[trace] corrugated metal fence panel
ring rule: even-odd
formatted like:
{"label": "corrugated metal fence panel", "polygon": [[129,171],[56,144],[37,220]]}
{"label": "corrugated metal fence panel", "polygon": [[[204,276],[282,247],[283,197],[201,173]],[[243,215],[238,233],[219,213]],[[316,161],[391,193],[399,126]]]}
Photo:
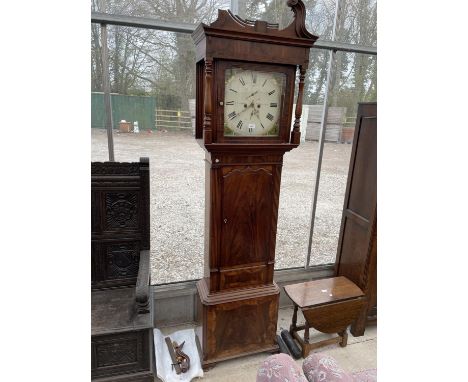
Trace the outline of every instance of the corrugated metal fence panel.
{"label": "corrugated metal fence panel", "polygon": [[103,93],[91,93],[91,128],[105,128],[105,116],[104,97]]}
{"label": "corrugated metal fence panel", "polygon": [[[328,107],[327,125],[325,135],[325,141],[332,142],[338,142],[340,139],[341,131],[346,114],[346,107]],[[306,135],[306,140],[319,140],[320,128],[323,110],[323,105],[309,105],[309,111]]]}
{"label": "corrugated metal fence panel", "polygon": [[[118,129],[120,120],[132,122],[138,121],[139,130],[155,129],[155,120],[156,98],[149,96],[132,96],[115,94],[111,94],[112,113],[114,129]],[[91,128],[105,128],[105,118],[104,97],[104,93],[91,93]]]}

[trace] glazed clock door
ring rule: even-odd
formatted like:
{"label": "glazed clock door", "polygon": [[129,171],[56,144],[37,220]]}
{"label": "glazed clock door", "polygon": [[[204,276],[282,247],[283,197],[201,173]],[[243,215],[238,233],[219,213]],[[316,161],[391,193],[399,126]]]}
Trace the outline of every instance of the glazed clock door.
{"label": "glazed clock door", "polygon": [[228,61],[221,61],[216,64],[217,100],[217,142],[241,142],[245,143],[250,142],[278,143],[289,141],[289,129],[292,110],[294,82],[296,68],[291,65],[264,64]]}
{"label": "glazed clock door", "polygon": [[[269,258],[272,212],[273,177],[269,169],[250,167],[241,168],[223,167],[222,186],[222,215],[220,267],[237,267],[247,264],[252,265],[256,264],[261,265],[266,263]],[[249,283],[248,276],[244,283]],[[258,272],[264,272],[263,268]]]}
{"label": "glazed clock door", "polygon": [[236,68],[230,68],[225,71],[224,117],[224,136],[245,136],[249,137],[262,136],[279,136],[279,126],[282,104],[284,97],[286,77],[285,73],[267,72],[257,70]]}

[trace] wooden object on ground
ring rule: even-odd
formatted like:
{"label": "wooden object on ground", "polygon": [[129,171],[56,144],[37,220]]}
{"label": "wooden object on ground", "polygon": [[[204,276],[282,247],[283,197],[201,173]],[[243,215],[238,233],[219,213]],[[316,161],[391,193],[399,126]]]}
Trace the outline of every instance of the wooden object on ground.
{"label": "wooden object on ground", "polygon": [[139,163],[93,162],[91,166],[91,274],[92,329],[91,335],[92,357],[91,377],[93,381],[153,382],[154,359],[153,352],[153,299],[151,294],[149,268],[149,236],[150,232],[149,219],[149,162],[147,158],[141,158]]}
{"label": "wooden object on ground", "polygon": [[[310,351],[316,348],[334,343],[338,343],[343,347],[347,345],[347,327],[357,318],[360,311],[365,302],[365,298],[363,292],[353,283],[344,277],[334,277],[325,279],[312,281],[285,286],[285,292],[291,299],[294,305],[294,310],[290,332],[293,337],[298,341],[302,349],[302,356],[306,357]],[[311,344],[309,329],[313,328],[323,333],[337,333],[338,336]],[[305,319],[305,325],[297,325],[297,314],[300,308]],[[304,336],[302,337],[297,333],[304,329]]]}
{"label": "wooden object on ground", "polygon": [[[196,121],[195,138],[206,151],[205,244],[205,276],[196,284],[200,299],[199,316],[202,322],[201,330],[202,362],[204,368],[223,360],[260,352],[277,350],[276,327],[278,314],[279,290],[273,279],[280,182],[284,153],[298,146],[300,139],[300,124],[304,82],[309,60],[309,52],[317,37],[307,31],[305,25],[305,7],[301,0],[289,0],[288,3],[295,15],[294,21],[285,29],[279,30],[277,25],[261,21],[244,20],[228,11],[219,9],[218,18],[210,26],[201,24],[192,35],[196,46]],[[296,71],[299,75],[297,103],[293,111]],[[294,123],[291,132],[291,120],[294,111]]]}
{"label": "wooden object on ground", "polygon": [[131,122],[119,122],[119,132],[122,133],[129,133],[133,131],[132,124]]}
{"label": "wooden object on ground", "polygon": [[359,103],[358,111],[351,155],[345,199],[335,267],[336,275],[347,277],[363,290],[367,298],[367,302],[361,311],[358,320],[351,326],[351,333],[355,336],[360,336],[364,334],[366,322],[375,321],[377,313],[377,103]]}

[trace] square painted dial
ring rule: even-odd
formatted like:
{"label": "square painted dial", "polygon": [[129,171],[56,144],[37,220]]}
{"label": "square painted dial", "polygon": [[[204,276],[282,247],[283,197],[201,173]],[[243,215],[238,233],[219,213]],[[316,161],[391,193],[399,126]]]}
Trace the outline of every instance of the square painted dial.
{"label": "square painted dial", "polygon": [[284,97],[286,78],[285,73],[261,71],[237,68],[231,68],[225,71],[224,117],[224,136],[272,136],[277,137],[279,134],[279,127],[282,103]]}

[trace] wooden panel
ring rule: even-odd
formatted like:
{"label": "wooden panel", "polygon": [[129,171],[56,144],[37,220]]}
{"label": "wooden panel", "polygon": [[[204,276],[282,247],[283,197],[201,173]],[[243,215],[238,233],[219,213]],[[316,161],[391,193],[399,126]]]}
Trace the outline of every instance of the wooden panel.
{"label": "wooden panel", "polygon": [[149,352],[149,335],[151,334],[148,329],[143,331],[129,332],[111,335],[93,336],[91,341],[92,353],[92,367],[91,374],[93,379],[97,378],[114,376],[150,370],[150,360],[148,356],[144,356]]}
{"label": "wooden panel", "polygon": [[91,211],[95,211],[95,212],[91,214],[91,232],[99,234],[101,230],[100,224],[101,218],[100,213],[101,209],[99,208],[99,204],[102,197],[100,192],[92,192],[91,195]]}
{"label": "wooden panel", "polygon": [[93,288],[102,288],[114,286],[120,286],[135,285],[139,269],[140,245],[140,240],[127,239],[115,240],[96,240],[92,241],[92,272]]}
{"label": "wooden panel", "polygon": [[345,215],[344,217],[343,236],[342,240],[344,244],[341,251],[340,275],[345,275],[357,285],[364,290],[366,286],[361,283],[361,276],[365,268],[369,245],[369,227],[367,224],[363,226],[357,222]]}
{"label": "wooden panel", "polygon": [[348,177],[337,256],[337,274],[345,276],[358,285],[361,289],[366,290],[367,279],[363,279],[363,273],[367,266],[367,261],[371,247],[372,230],[376,213],[376,200],[377,196],[376,175],[377,152],[376,145],[377,134],[376,129],[376,104],[360,104],[359,106]]}
{"label": "wooden panel", "polygon": [[356,132],[357,136],[357,142],[356,153],[354,157],[353,169],[352,174],[349,192],[350,197],[346,208],[356,213],[368,220],[370,220],[375,209],[375,203],[377,188],[376,177],[377,179],[377,140],[376,117],[363,117],[361,119],[361,126]]}
{"label": "wooden panel", "polygon": [[106,280],[118,280],[132,279],[137,277],[139,264],[140,250],[139,241],[128,241],[130,242],[110,243],[103,243],[106,263],[105,262],[106,274]]}
{"label": "wooden panel", "polygon": [[236,288],[245,287],[261,284],[265,284],[267,277],[267,268],[264,264],[260,266],[256,267],[255,266],[246,268],[236,269],[221,270],[220,275],[220,290]]}
{"label": "wooden panel", "polygon": [[226,167],[222,170],[225,174],[222,180],[222,210],[221,251],[220,266],[223,267],[268,261],[269,255],[269,244],[271,227],[273,179],[271,168],[259,168],[255,167],[237,168]]}
{"label": "wooden panel", "polygon": [[101,273],[98,268],[99,265],[98,262],[100,247],[99,243],[93,242],[92,240],[91,245],[91,254],[92,252],[91,259],[91,284],[93,288],[94,286],[98,280],[98,278]]}
{"label": "wooden panel", "polygon": [[335,277],[325,279],[312,281],[285,286],[285,291],[295,304],[301,308],[314,305],[328,304],[332,302],[355,298],[363,295],[363,292],[353,283],[345,277]]}
{"label": "wooden panel", "polygon": [[92,284],[93,288],[117,286],[135,285],[138,271],[139,251],[143,249],[149,249],[150,222],[149,193],[149,163],[147,158],[141,158],[139,162],[92,162],[91,195],[91,206],[92,246],[91,250],[92,262]]}
{"label": "wooden panel", "polygon": [[355,336],[362,335],[364,331],[367,313],[371,310],[375,310],[377,298],[376,285],[377,239],[377,103],[363,103],[359,104],[350,162],[340,235],[336,261],[336,274],[346,276],[360,287],[367,296],[368,301],[351,331]]}
{"label": "wooden panel", "polygon": [[[376,316],[377,312],[377,247],[377,234],[376,219],[374,222],[375,226],[373,230],[371,241],[371,250],[369,255],[370,259],[369,260],[367,269],[364,270],[362,278],[368,279],[365,288],[365,292],[368,297],[368,316]],[[368,273],[368,276],[365,274]]]}
{"label": "wooden panel", "polygon": [[229,358],[241,354],[251,353],[265,349],[270,349],[276,346],[275,340],[277,316],[278,312],[278,295],[220,304],[203,308],[207,310],[207,321],[209,324],[206,329],[208,346],[204,348],[206,352],[204,360]]}
{"label": "wooden panel", "polygon": [[138,208],[139,204],[139,193],[130,191],[122,191],[118,192],[104,192],[104,201],[105,205],[104,210],[104,231],[127,230],[138,230],[139,226],[138,216],[139,210]]}
{"label": "wooden panel", "polygon": [[324,333],[338,333],[346,328],[349,324],[349,323],[355,319],[365,303],[365,298],[358,298],[346,301],[342,301],[315,307],[310,309],[304,309],[302,312],[308,323],[314,328]]}

